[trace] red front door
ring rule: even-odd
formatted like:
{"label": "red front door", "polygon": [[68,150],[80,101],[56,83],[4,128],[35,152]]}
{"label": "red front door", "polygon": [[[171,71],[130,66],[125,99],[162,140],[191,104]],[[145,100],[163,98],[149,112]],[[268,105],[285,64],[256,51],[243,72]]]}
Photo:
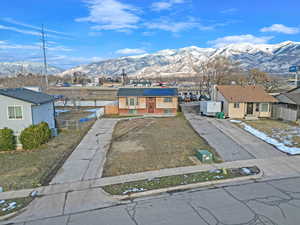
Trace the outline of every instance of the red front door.
{"label": "red front door", "polygon": [[147,105],[148,113],[154,113],[155,111],[155,105],[156,103],[155,98],[147,98]]}

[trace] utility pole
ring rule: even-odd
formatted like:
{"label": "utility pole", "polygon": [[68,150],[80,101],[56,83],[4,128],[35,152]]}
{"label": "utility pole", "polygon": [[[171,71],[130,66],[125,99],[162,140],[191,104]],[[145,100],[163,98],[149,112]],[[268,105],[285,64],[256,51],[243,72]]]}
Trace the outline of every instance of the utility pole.
{"label": "utility pole", "polygon": [[41,35],[42,39],[42,48],[43,52],[44,64],[44,73],[46,84],[46,89],[48,88],[48,84],[47,69],[47,64],[46,49],[46,43],[45,36],[44,25],[42,25]]}
{"label": "utility pole", "polygon": [[121,73],[122,77],[122,85],[125,86],[126,85],[126,81],[127,75],[125,72],[125,69],[122,69],[122,75]]}

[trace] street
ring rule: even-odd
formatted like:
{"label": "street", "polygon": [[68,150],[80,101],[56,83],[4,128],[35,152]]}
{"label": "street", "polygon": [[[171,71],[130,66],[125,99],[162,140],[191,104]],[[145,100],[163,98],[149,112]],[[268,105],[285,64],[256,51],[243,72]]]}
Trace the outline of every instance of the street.
{"label": "street", "polygon": [[22,223],[16,225],[97,225],[101,224],[110,225],[193,225],[221,225],[225,224],[232,225],[236,224],[251,225],[298,225],[300,220],[300,177],[260,182],[250,182],[224,187],[209,189],[199,189],[175,193],[171,193],[135,200],[127,204],[56,217]]}

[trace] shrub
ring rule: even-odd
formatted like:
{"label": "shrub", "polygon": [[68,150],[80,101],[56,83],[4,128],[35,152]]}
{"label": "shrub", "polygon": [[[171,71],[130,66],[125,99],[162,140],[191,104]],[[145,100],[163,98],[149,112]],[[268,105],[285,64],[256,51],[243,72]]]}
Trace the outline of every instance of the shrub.
{"label": "shrub", "polygon": [[49,128],[48,124],[44,122],[41,123],[37,125],[32,125],[22,131],[20,137],[20,141],[24,149],[28,149],[29,150],[37,148],[41,145],[47,143],[51,137],[51,131]]}
{"label": "shrub", "polygon": [[0,129],[0,150],[14,150],[16,147],[16,140],[12,130],[8,128],[3,128],[5,129]]}

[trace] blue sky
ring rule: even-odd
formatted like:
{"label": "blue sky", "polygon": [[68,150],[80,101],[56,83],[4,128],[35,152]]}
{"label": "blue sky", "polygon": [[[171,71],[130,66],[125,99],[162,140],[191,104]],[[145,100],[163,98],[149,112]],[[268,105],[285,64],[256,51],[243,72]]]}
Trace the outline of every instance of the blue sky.
{"label": "blue sky", "polygon": [[220,0],[42,0],[2,0],[1,4],[0,25],[0,61],[41,61],[40,27],[44,24],[47,30],[47,52],[50,64],[65,68],[100,60],[128,55],[151,53],[168,48],[180,48],[194,45],[200,47],[221,47],[227,44],[244,42],[251,43],[277,43],[288,40],[295,41],[300,41],[300,16],[299,12],[300,4],[299,0],[228,0],[224,1]]}

